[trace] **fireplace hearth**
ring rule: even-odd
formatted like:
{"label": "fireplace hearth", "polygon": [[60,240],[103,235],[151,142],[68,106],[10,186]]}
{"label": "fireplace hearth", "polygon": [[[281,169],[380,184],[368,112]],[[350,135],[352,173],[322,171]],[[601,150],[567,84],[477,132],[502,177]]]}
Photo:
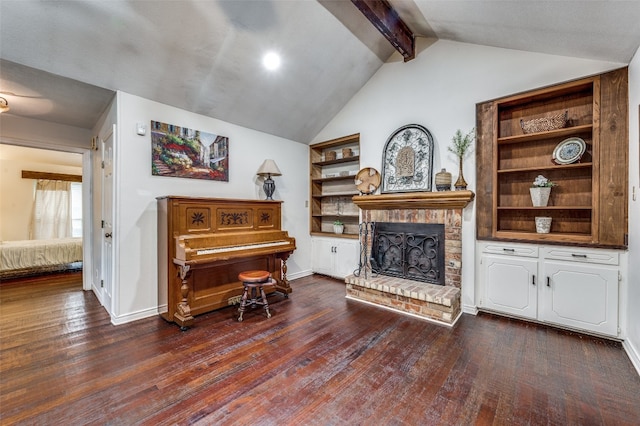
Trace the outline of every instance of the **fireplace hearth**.
{"label": "fireplace hearth", "polygon": [[439,285],[445,285],[444,246],[444,224],[379,222],[372,224],[371,269],[374,274],[383,275],[424,282]]}

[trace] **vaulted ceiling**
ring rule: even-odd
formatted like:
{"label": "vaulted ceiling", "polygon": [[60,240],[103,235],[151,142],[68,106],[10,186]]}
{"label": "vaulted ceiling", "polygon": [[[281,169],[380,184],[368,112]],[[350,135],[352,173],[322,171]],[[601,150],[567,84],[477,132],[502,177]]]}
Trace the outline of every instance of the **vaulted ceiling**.
{"label": "vaulted ceiling", "polygon": [[[0,0],[0,93],[10,103],[10,114],[91,129],[117,90],[307,144],[385,62],[402,59],[349,0],[242,0],[116,1],[76,0],[68,1]],[[389,1],[416,36],[622,63],[628,63],[640,44],[640,0],[622,1],[473,1],[393,0]],[[272,49],[282,56],[282,67],[276,71],[267,71],[261,64],[263,54]]]}

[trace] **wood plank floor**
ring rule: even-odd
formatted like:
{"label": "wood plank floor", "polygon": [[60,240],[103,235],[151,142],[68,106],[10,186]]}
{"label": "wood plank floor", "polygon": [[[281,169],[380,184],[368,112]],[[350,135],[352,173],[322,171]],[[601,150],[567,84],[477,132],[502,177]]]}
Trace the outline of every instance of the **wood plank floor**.
{"label": "wood plank floor", "polygon": [[51,425],[105,424],[116,425],[171,425],[175,424],[260,425],[635,425],[640,423],[640,379],[619,344],[490,315],[464,315],[452,329],[345,299],[344,283],[315,275],[294,281],[290,299],[275,295],[270,298],[273,317],[267,320],[259,310],[248,311],[242,324],[236,321],[236,309],[229,308],[197,317],[193,328],[185,332],[157,317],[114,327],[92,292],[82,292],[80,273],[29,280],[26,284],[4,283],[0,286],[0,421],[3,425],[16,424]]}

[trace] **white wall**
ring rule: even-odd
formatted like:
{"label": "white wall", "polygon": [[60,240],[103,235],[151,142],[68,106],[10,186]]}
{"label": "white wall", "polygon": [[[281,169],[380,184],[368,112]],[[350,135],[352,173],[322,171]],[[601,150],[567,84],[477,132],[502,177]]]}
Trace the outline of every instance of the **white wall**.
{"label": "white wall", "polygon": [[[115,220],[114,238],[118,266],[115,279],[113,322],[120,323],[155,314],[157,305],[157,261],[156,197],[169,195],[214,197],[248,199],[264,199],[262,184],[255,174],[264,159],[270,158],[276,161],[283,175],[275,178],[276,188],[274,199],[282,200],[282,228],[296,239],[297,249],[287,262],[289,279],[310,273],[310,247],[308,210],[305,206],[309,194],[308,146],[303,144],[270,135],[151,101],[119,91],[117,96],[116,185],[117,216]],[[229,137],[229,182],[151,176],[151,142],[149,129],[151,119]],[[143,136],[136,135],[136,122],[147,125],[147,134]]]}
{"label": "white wall", "polygon": [[82,152],[91,147],[91,131],[87,129],[53,123],[40,120],[26,118],[14,116],[9,113],[0,114],[0,141],[12,144],[50,149],[64,150],[70,152]]}
{"label": "white wall", "polygon": [[629,108],[629,143],[630,147],[629,154],[629,191],[630,195],[629,208],[629,258],[628,287],[626,317],[627,327],[627,337],[624,344],[638,372],[640,373],[640,310],[638,306],[640,302],[640,255],[640,206],[640,118],[640,48],[629,65],[629,93],[630,97]]}
{"label": "white wall", "polygon": [[35,185],[35,180],[22,178],[22,170],[52,173],[58,173],[82,175],[82,156],[79,154],[54,151],[0,144],[0,241],[29,240],[31,216],[33,208]]}
{"label": "white wall", "polygon": [[[424,125],[432,133],[435,142],[434,171],[444,167],[452,172],[454,181],[458,173],[457,159],[446,149],[456,129],[467,131],[475,126],[475,105],[480,102],[622,67],[626,64],[611,63],[481,46],[441,40],[421,51],[415,60],[405,63],[399,61],[386,63],[327,126],[317,135],[314,142],[360,132],[361,166],[381,169],[382,152],[387,139],[392,132],[403,125],[413,123]],[[463,213],[463,269],[462,300],[465,311],[475,312],[475,274],[474,270],[475,242],[475,204],[471,203]],[[463,173],[471,191],[475,191],[475,153],[472,152],[465,161]]]}

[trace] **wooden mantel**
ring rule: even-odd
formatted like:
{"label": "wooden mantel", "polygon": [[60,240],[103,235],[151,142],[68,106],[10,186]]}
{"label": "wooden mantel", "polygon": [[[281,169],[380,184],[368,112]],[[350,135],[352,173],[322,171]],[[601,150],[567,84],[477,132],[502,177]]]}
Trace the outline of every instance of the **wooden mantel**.
{"label": "wooden mantel", "polygon": [[397,193],[376,195],[363,195],[355,196],[351,199],[360,209],[367,210],[387,210],[410,209],[437,209],[464,208],[475,196],[474,192],[467,190],[462,190],[458,191],[424,192]]}

